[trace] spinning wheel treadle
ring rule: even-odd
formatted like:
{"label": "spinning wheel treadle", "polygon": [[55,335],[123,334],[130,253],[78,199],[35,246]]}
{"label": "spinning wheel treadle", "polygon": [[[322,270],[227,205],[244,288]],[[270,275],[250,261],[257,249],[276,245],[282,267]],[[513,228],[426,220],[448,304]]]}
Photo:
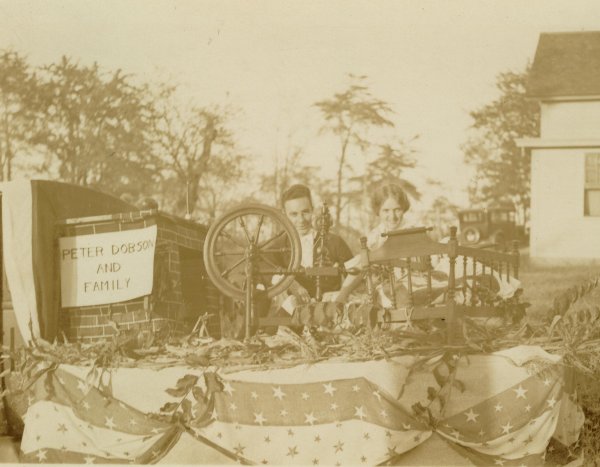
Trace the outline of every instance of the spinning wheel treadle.
{"label": "spinning wheel treadle", "polygon": [[[271,207],[259,204],[246,204],[227,212],[215,221],[208,231],[204,247],[204,261],[207,273],[214,285],[225,295],[235,299],[250,301],[258,284],[262,285],[268,297],[271,298],[287,289],[295,278],[289,273],[299,267],[301,259],[301,244],[297,231],[284,214]],[[273,260],[276,255],[289,258],[283,268]],[[272,285],[271,276],[277,273],[283,274],[283,278]]]}

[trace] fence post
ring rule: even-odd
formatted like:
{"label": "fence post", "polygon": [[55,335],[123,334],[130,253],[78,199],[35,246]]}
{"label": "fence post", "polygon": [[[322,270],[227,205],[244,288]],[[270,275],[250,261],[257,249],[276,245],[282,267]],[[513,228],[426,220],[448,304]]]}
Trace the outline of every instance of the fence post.
{"label": "fence post", "polygon": [[456,277],[456,264],[458,243],[457,238],[457,228],[454,226],[450,228],[449,251],[448,250],[449,264],[448,290],[446,302],[447,312],[446,318],[447,332],[447,340],[448,344],[459,344],[462,340],[462,309],[456,303],[455,299]]}

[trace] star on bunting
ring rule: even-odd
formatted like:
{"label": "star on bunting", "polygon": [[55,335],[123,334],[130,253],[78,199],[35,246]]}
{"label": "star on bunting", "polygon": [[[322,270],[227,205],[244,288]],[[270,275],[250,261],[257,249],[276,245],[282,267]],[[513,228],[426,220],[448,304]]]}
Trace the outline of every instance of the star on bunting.
{"label": "star on bunting", "polygon": [[519,387],[516,389],[514,389],[512,390],[516,393],[516,397],[526,399],[526,392],[528,392],[528,390],[524,389],[520,384]]}
{"label": "star on bunting", "polygon": [[476,420],[479,415],[480,414],[474,413],[472,408],[470,408],[469,412],[465,412],[465,414],[467,418],[467,422],[476,422]]}
{"label": "star on bunting", "polygon": [[366,418],[366,414],[364,412],[364,408],[363,406],[357,407],[355,405],[355,413],[354,415],[362,420],[362,419]]}
{"label": "star on bunting", "polygon": [[507,434],[509,433],[511,428],[513,428],[514,427],[510,424],[510,420],[506,425],[503,425],[501,426],[503,434]]}
{"label": "star on bunting", "polygon": [[257,423],[262,426],[266,420],[264,417],[262,412],[261,412],[257,414],[255,412],[254,416],[255,418],[254,422]]}
{"label": "star on bunting", "polygon": [[274,397],[281,401],[285,395],[286,394],[282,391],[281,387],[275,387],[277,388],[272,388],[273,390],[273,397]]}
{"label": "star on bunting", "polygon": [[337,391],[337,388],[334,388],[331,382],[326,384],[323,384],[324,390],[325,393],[328,394],[333,397],[334,396],[334,392]]}
{"label": "star on bunting", "polygon": [[238,445],[233,448],[236,455],[239,456],[243,456],[245,448],[245,447],[240,444],[242,443],[238,443]]}
{"label": "star on bunting", "polygon": [[224,383],[223,391],[227,393],[230,396],[232,396],[232,394],[235,390],[228,381]]}
{"label": "star on bunting", "polygon": [[305,423],[312,425],[317,421],[317,419],[314,415],[312,411],[311,413],[307,414],[305,414]]}

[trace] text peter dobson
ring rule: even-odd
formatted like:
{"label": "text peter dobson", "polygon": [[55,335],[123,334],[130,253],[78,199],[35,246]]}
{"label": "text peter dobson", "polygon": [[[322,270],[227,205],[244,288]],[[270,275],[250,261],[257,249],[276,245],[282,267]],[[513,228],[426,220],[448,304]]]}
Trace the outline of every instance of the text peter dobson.
{"label": "text peter dobson", "polygon": [[59,242],[59,251],[61,290],[61,304],[63,308],[106,304],[120,302],[147,295],[152,291],[155,247],[158,228],[154,225],[146,228],[133,230],[68,237],[60,237]]}

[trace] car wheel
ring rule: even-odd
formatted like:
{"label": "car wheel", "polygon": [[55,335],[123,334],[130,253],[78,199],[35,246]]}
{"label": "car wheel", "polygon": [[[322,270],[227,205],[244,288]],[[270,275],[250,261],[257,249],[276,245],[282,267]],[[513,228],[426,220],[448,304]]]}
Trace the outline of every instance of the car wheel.
{"label": "car wheel", "polygon": [[469,245],[478,243],[481,238],[481,235],[480,230],[474,227],[467,227],[462,233],[462,235],[463,243]]}

